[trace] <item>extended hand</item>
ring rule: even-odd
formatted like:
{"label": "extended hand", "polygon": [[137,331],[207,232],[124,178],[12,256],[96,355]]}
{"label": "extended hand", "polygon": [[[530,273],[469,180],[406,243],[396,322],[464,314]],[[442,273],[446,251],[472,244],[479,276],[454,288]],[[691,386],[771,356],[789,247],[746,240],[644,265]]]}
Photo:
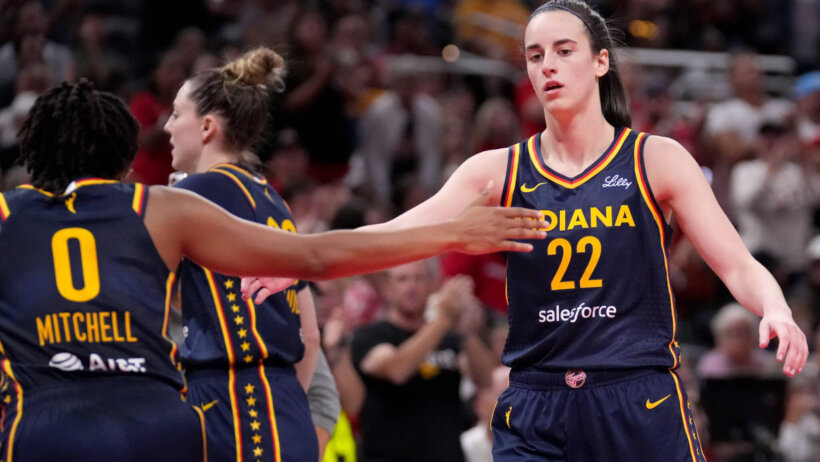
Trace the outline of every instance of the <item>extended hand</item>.
{"label": "extended hand", "polygon": [[255,294],[254,301],[255,304],[260,304],[269,296],[285,289],[291,286],[295,280],[294,278],[258,277],[244,277],[241,281],[242,298],[246,300]]}
{"label": "extended hand", "polygon": [[802,371],[808,356],[808,347],[806,337],[794,321],[789,312],[777,312],[769,314],[764,314],[759,326],[760,342],[760,347],[764,348],[768,346],[770,340],[777,335],[779,343],[776,355],[778,361],[784,362],[783,371],[786,375],[792,376]]}
{"label": "extended hand", "polygon": [[502,251],[528,252],[532,251],[532,245],[513,241],[512,239],[542,239],[546,238],[546,232],[539,230],[547,228],[548,224],[544,221],[540,211],[516,207],[492,207],[485,205],[489,200],[489,191],[493,183],[490,182],[482,193],[466,208],[456,217],[454,222],[461,237],[455,250],[463,253],[478,254]]}

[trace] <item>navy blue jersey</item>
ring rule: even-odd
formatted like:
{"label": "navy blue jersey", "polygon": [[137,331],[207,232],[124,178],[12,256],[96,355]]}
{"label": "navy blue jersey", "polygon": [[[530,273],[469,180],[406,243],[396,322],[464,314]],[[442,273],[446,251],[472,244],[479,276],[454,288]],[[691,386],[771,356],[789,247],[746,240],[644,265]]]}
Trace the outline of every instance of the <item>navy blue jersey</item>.
{"label": "navy blue jersey", "polygon": [[574,178],[563,176],[543,164],[538,135],[510,148],[507,174],[501,204],[542,210],[550,224],[545,241],[532,241],[534,249],[532,253],[512,253],[508,254],[507,287],[510,330],[502,361],[515,369],[614,369],[640,367],[678,367],[679,349],[676,340],[676,316],[666,260],[672,230],[666,223],[648,185],[643,164],[643,146],[647,135],[625,128],[617,129],[612,144],[591,166]]}
{"label": "navy blue jersey", "polygon": [[142,221],[148,194],[145,186],[95,179],[85,179],[72,184],[66,194],[58,196],[27,186],[0,195],[0,340],[3,371],[14,381],[17,394],[28,388],[93,376],[148,376],[182,388],[182,377],[174,361],[175,346],[166,336],[169,306],[166,287],[171,276]]}
{"label": "navy blue jersey", "polygon": [[[301,335],[297,292],[305,285],[300,281],[283,291],[270,296],[259,306],[241,297],[240,277],[216,273],[185,258],[179,269],[185,341],[180,350],[183,363],[188,367],[208,367],[229,365],[250,366],[262,361],[274,364],[291,364],[299,361],[305,352]],[[292,217],[283,200],[265,179],[236,164],[219,164],[205,173],[191,176],[175,185],[199,194],[241,218],[291,232],[296,232]]]}

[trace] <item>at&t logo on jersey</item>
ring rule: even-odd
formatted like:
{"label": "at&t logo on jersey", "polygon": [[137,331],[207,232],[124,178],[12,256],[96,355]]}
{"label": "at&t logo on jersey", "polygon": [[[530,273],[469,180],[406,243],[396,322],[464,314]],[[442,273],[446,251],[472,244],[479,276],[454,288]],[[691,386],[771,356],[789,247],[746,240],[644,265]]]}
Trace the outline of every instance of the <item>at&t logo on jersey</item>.
{"label": "at&t logo on jersey", "polygon": [[99,355],[95,353],[91,353],[85,365],[76,355],[66,352],[62,352],[54,355],[49,362],[49,366],[66,372],[79,371],[85,370],[94,371],[142,373],[146,372],[145,364],[146,362],[145,358],[103,358]]}
{"label": "at&t logo on jersey", "polygon": [[580,319],[583,320],[593,318],[605,318],[614,319],[617,314],[617,307],[604,304],[597,306],[588,306],[582,301],[578,306],[570,309],[562,308],[558,305],[551,309],[546,309],[538,311],[538,323],[545,323],[564,322],[575,323]]}

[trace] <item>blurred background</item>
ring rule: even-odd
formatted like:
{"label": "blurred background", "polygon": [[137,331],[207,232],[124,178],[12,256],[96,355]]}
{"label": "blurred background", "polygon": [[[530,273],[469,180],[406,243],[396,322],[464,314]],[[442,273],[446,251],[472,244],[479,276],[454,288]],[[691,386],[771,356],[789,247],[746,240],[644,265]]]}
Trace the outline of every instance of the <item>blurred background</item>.
{"label": "blurred background", "polygon": [[[18,159],[16,132],[38,94],[61,81],[85,77],[125,100],[142,127],[133,178],[149,184],[167,184],[171,172],[169,139],[162,129],[183,79],[263,44],[283,54],[288,66],[287,91],[271,98],[269,128],[256,151],[264,163],[264,174],[290,204],[299,232],[311,233],[386,221],[426,199],[467,157],[484,150],[509,146],[544,129],[543,113],[525,73],[521,42],[529,14],[541,1],[493,0],[173,0],[0,0],[0,183],[4,191],[27,181]],[[631,102],[634,129],[674,138],[693,153],[750,250],[777,277],[814,352],[820,335],[820,0],[604,0],[591,2],[619,33],[622,74]],[[684,355],[681,374],[689,391],[705,453],[714,461],[820,461],[819,359],[814,353],[802,375],[785,381],[771,352],[757,349],[757,322],[739,306],[679,232],[670,253]],[[403,302],[409,310],[452,303],[459,314],[458,339],[474,333],[496,369],[506,336],[505,256],[447,255],[419,266],[315,284],[324,347],[342,398],[344,418],[324,460],[352,461],[363,442],[359,416],[369,388],[349,344],[356,331],[378,321]],[[459,417],[440,416],[465,432],[457,448],[469,462],[487,460],[487,421],[498,393],[506,386],[503,367],[479,377],[469,364],[456,365]],[[437,375],[445,361],[423,363],[419,380]]]}

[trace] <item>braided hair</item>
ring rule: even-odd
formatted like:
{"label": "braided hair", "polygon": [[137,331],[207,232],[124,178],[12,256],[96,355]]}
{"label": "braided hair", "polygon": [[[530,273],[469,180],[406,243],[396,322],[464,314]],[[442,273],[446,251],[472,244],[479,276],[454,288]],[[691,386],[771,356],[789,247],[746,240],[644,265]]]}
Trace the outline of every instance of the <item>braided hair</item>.
{"label": "braided hair", "polygon": [[130,165],[137,151],[138,123],[120,99],[109,93],[95,90],[91,82],[81,79],[77,84],[64,83],[48,90],[38,97],[23,124],[18,134],[23,162],[29,172],[33,186],[58,194],[62,193],[72,181],[87,176],[115,179],[122,175]]}

